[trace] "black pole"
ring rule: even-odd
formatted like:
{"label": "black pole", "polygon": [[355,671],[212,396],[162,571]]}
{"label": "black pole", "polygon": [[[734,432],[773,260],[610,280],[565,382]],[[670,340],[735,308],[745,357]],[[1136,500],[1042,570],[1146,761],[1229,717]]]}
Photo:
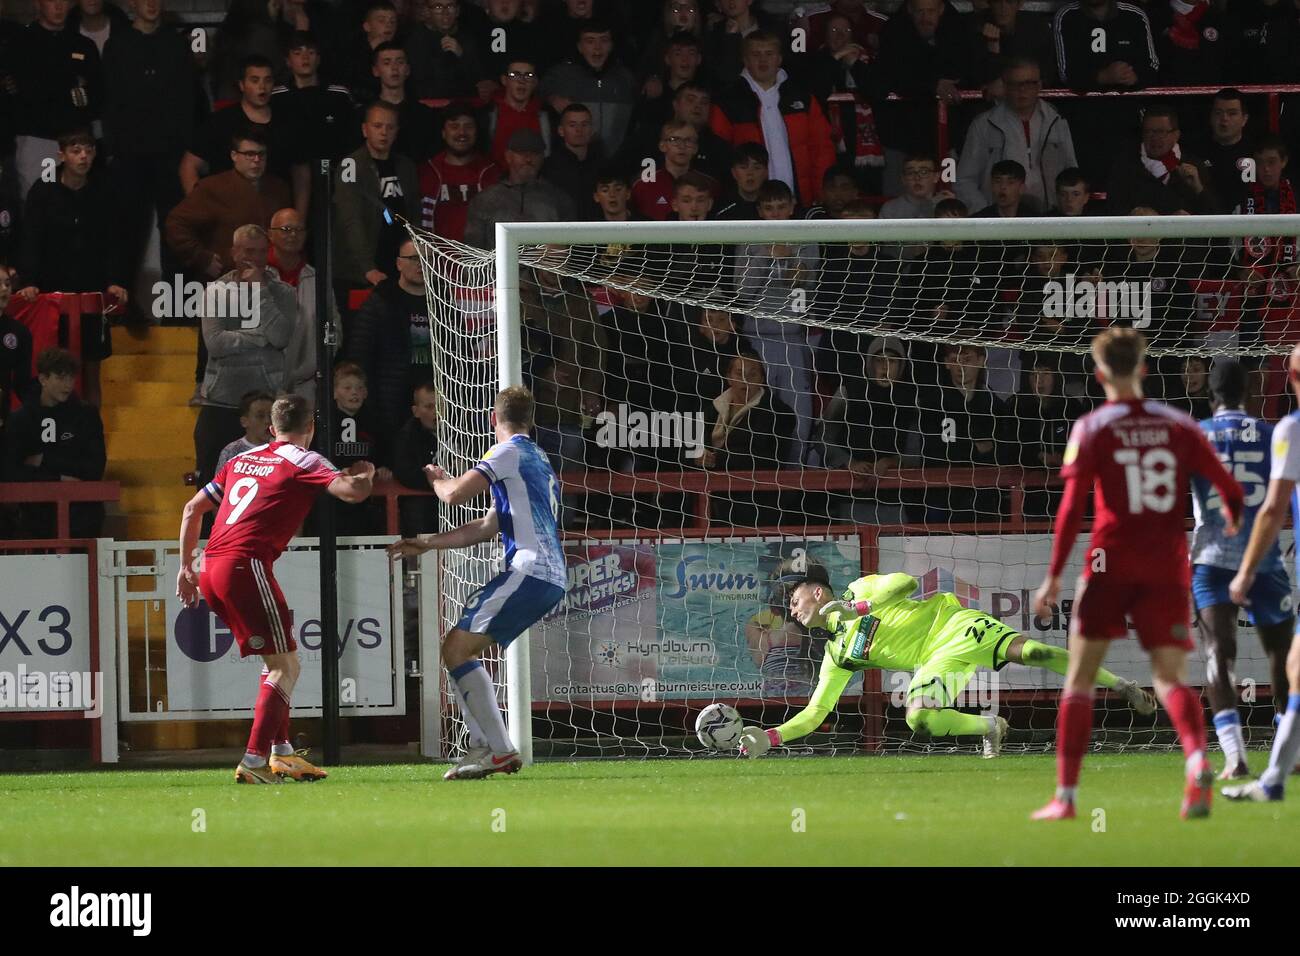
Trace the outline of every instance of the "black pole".
{"label": "black pole", "polygon": [[[336,341],[328,304],[334,293],[332,279],[332,211],[333,171],[330,159],[318,160],[313,178],[312,195],[316,209],[315,252],[317,371],[316,416],[321,448],[332,454],[336,433],[332,387],[332,374]],[[336,766],[340,761],[339,671],[336,502],[330,495],[322,495],[319,501],[318,514],[321,623],[322,737],[323,763]]]}

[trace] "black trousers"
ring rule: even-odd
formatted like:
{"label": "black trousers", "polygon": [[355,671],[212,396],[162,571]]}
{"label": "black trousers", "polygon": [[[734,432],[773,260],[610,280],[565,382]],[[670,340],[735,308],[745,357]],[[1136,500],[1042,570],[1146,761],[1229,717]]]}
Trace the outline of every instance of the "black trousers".
{"label": "black trousers", "polygon": [[[123,260],[129,270],[126,276],[128,287],[137,276],[149,239],[149,212],[156,212],[158,231],[162,232],[167,216],[183,197],[178,171],[181,152],[135,154],[119,153],[113,157],[110,169],[116,219],[115,231],[123,247]],[[160,242],[161,279],[171,284],[179,270],[170,249],[165,242]]]}
{"label": "black trousers", "polygon": [[198,487],[205,485],[215,476],[215,466],[222,450],[229,443],[243,436],[244,431],[240,421],[239,409],[205,405],[200,408],[193,435],[195,446],[196,467],[198,474]]}

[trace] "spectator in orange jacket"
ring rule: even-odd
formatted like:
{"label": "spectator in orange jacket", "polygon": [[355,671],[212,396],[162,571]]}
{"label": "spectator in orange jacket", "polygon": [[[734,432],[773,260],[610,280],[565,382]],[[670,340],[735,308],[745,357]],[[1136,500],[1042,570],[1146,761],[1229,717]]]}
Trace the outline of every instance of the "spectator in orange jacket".
{"label": "spectator in orange jacket", "polygon": [[742,53],[745,67],[737,81],[719,95],[712,109],[711,127],[719,137],[733,146],[751,142],[763,143],[769,155],[769,178],[785,182],[795,193],[800,204],[807,206],[819,200],[822,176],[836,160],[830,125],[810,90],[798,80],[791,79],[781,67],[781,41],[775,34],[760,30],[748,35],[743,42]]}

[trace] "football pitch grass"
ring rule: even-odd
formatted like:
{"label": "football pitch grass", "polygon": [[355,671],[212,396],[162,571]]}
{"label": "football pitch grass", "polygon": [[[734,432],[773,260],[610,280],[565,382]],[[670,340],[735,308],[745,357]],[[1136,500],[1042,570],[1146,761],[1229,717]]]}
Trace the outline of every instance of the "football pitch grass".
{"label": "football pitch grass", "polygon": [[[1055,760],[1049,755],[1006,755],[994,761],[955,755],[877,757],[595,761],[539,764],[515,776],[444,783],[442,763],[337,767],[326,782],[277,786],[237,786],[227,770],[110,770],[0,775],[0,866],[45,865],[225,866],[272,865],[971,865],[1172,866],[1300,864],[1300,793],[1281,804],[1230,804],[1217,795],[1210,820],[1180,821],[1181,754],[1090,755],[1084,768],[1077,821],[1031,824],[1027,815],[1052,795]],[[1254,752],[1253,763],[1261,770],[1267,755]]]}

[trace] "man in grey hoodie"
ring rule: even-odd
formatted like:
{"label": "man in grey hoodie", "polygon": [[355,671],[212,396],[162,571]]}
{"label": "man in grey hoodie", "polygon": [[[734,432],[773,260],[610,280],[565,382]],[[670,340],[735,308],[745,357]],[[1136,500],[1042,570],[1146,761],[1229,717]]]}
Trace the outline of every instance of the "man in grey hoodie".
{"label": "man in grey hoodie", "polygon": [[483,190],[471,200],[468,207],[464,242],[481,248],[492,249],[495,243],[495,225],[499,222],[559,222],[572,221],[576,218],[570,198],[555,186],[539,177],[544,155],[544,144],[540,134],[530,129],[518,129],[510,136],[505,153],[507,175],[503,180]]}
{"label": "man in grey hoodie", "polygon": [[1040,210],[1047,210],[1055,202],[1055,177],[1064,170],[1076,165],[1075,149],[1068,123],[1055,108],[1040,98],[1041,76],[1039,65],[1033,60],[1016,58],[1008,61],[1002,73],[1004,96],[994,107],[976,118],[970,126],[957,169],[957,196],[971,209],[982,209],[991,204],[991,177],[994,164],[1003,160],[1014,160],[1026,169],[1025,197],[1034,201]]}

